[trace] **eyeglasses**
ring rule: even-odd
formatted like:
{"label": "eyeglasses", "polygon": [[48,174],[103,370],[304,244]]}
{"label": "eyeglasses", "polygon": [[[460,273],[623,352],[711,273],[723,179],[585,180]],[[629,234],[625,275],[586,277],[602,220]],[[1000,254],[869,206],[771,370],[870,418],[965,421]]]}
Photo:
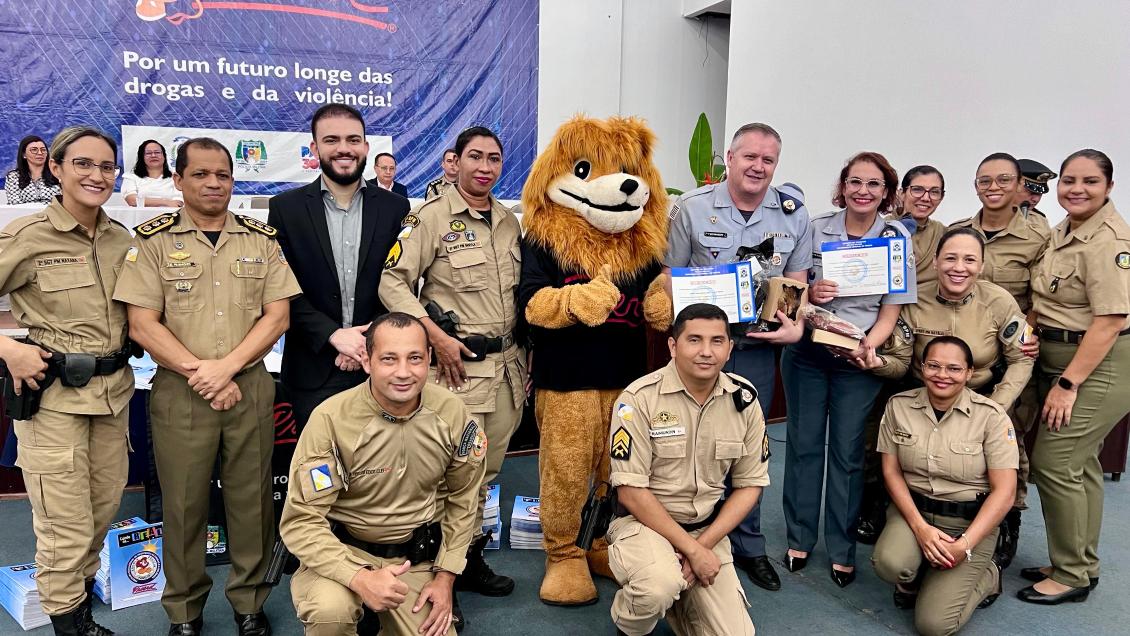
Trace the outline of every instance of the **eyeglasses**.
{"label": "eyeglasses", "polygon": [[76,174],[81,177],[89,176],[97,166],[104,178],[112,179],[117,177],[121,169],[117,164],[109,163],[105,163],[97,164],[92,160],[85,158],[77,158],[70,160],[73,166]]}
{"label": "eyeglasses", "polygon": [[26,152],[33,154],[47,154],[48,151],[46,147],[27,147]]}
{"label": "eyeglasses", "polygon": [[944,195],[944,190],[937,187],[927,189],[924,186],[909,186],[907,190],[914,198],[921,198],[925,195],[929,195],[929,199],[940,200]]}
{"label": "eyeglasses", "polygon": [[144,154],[145,157],[162,157],[165,152],[158,150],[154,151],[146,151]]}
{"label": "eyeglasses", "polygon": [[845,185],[852,191],[858,191],[865,188],[872,193],[879,193],[885,186],[885,182],[877,179],[873,179],[865,181],[856,177],[845,179]]}
{"label": "eyeglasses", "polygon": [[1007,188],[1017,181],[1018,176],[1014,174],[1002,174],[995,177],[985,176],[979,177],[975,180],[975,184],[978,190],[987,190],[992,187],[994,182],[1002,188]]}
{"label": "eyeglasses", "polygon": [[923,372],[929,375],[940,375],[943,371],[949,376],[957,376],[966,371],[967,367],[955,365],[943,365],[934,361],[926,361],[922,363]]}

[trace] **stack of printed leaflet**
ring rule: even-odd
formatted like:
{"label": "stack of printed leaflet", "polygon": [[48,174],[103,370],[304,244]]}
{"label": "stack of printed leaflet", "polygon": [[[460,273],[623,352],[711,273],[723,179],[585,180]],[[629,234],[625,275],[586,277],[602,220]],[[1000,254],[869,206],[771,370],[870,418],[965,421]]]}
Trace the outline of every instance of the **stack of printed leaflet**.
{"label": "stack of printed leaflet", "polygon": [[49,624],[50,619],[42,610],[35,581],[36,565],[32,563],[0,567],[0,603],[25,631]]}
{"label": "stack of printed leaflet", "polygon": [[513,508],[510,537],[510,545],[512,549],[533,549],[538,550],[543,549],[543,533],[540,518],[540,498],[532,497],[516,496]]}
{"label": "stack of printed leaflet", "polygon": [[162,557],[162,524],[149,524],[138,516],[111,525],[100,554],[101,566],[95,578],[95,593],[115,610],[159,600],[165,584],[165,578]]}
{"label": "stack of printed leaflet", "polygon": [[490,534],[490,540],[485,547],[487,549],[500,549],[501,544],[502,524],[500,514],[500,485],[496,484],[489,487],[487,497],[484,508],[484,516],[482,530],[484,534]]}
{"label": "stack of printed leaflet", "polygon": [[99,554],[100,558],[100,568],[96,574],[94,589],[95,594],[101,599],[103,603],[108,605],[112,603],[112,592],[110,582],[110,533],[117,529],[137,527],[145,525],[145,521],[140,517],[134,517],[111,524],[102,548]]}

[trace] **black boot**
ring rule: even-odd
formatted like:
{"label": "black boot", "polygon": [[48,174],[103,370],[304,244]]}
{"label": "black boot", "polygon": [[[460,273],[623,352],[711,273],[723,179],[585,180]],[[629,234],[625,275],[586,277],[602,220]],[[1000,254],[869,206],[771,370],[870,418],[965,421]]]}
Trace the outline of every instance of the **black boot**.
{"label": "black boot", "polygon": [[1002,570],[1008,568],[1016,554],[1019,535],[1020,521],[1020,509],[1012,508],[1002,521],[999,527],[998,541],[994,553],[993,560]]}
{"label": "black boot", "polygon": [[94,580],[86,580],[85,584],[86,596],[77,609],[80,621],[79,626],[81,630],[79,633],[82,636],[113,636],[113,631],[98,624],[94,621],[92,613],[94,593]]}
{"label": "black boot", "polygon": [[81,636],[82,632],[79,631],[78,620],[78,616],[81,612],[81,607],[65,614],[55,615],[51,615],[50,618],[56,636]]}
{"label": "black boot", "polygon": [[495,574],[485,560],[483,552],[486,544],[490,539],[490,535],[486,534],[473,541],[467,553],[467,564],[462,574],[457,577],[455,585],[455,590],[476,592],[485,596],[500,597],[509,595],[514,590],[515,584],[514,580],[505,576]]}

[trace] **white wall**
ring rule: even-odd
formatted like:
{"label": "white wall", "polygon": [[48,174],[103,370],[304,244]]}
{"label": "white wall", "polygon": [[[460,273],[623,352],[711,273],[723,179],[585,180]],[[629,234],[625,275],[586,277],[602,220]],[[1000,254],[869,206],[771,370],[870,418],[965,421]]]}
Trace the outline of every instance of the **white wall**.
{"label": "white wall", "polygon": [[713,17],[700,20],[683,18],[683,0],[543,0],[540,4],[539,49],[538,148],[543,148],[561,123],[579,111],[598,118],[615,114],[643,116],[659,138],[656,161],[668,187],[693,188],[686,150],[699,113],[705,112],[712,123],[716,149],[723,149],[729,32],[728,20]]}
{"label": "white wall", "polygon": [[[946,177],[947,195],[937,215],[943,222],[969,216],[979,208],[972,183],[978,161],[990,152],[1003,151],[1041,161],[1057,172],[1064,156],[1082,147],[1094,147],[1109,153],[1115,165],[1115,180],[1130,172],[1130,84],[1125,73],[1130,66],[1130,3],[1089,0],[999,0],[995,2],[904,2],[877,0],[788,2],[737,0],[732,4],[726,131],[752,120],[767,121],[781,132],[785,143],[776,182],[795,181],[805,189],[810,210],[831,210],[830,189],[843,163],[854,152],[865,149],[882,152],[900,172],[923,162],[937,166]],[[1064,218],[1052,189],[1039,207],[1054,221]],[[1130,187],[1116,188],[1111,197],[1130,213]]]}

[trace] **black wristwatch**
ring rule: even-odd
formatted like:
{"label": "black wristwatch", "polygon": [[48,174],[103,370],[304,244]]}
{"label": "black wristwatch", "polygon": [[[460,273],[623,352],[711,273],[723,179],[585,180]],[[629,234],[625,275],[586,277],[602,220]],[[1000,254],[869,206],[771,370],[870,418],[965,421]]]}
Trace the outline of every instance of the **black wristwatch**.
{"label": "black wristwatch", "polygon": [[1058,386],[1063,389],[1070,391],[1077,389],[1077,385],[1063,376],[1061,375],[1057,381]]}

